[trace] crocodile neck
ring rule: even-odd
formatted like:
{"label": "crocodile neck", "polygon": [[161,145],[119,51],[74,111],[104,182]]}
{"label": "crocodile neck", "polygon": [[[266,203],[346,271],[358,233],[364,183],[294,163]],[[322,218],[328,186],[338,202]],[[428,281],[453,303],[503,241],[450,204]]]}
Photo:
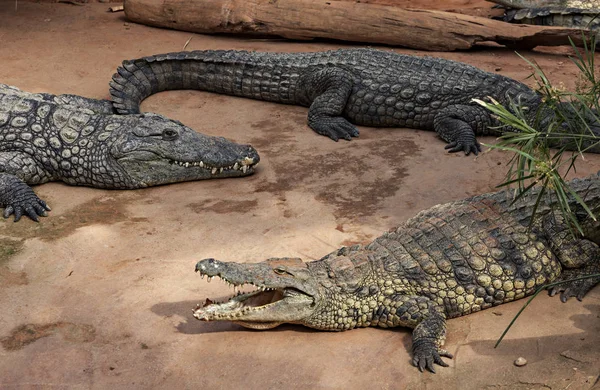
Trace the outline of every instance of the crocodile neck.
{"label": "crocodile neck", "polygon": [[111,115],[104,116],[82,109],[65,108],[50,102],[22,97],[4,99],[0,117],[0,151],[4,155],[0,159],[0,163],[6,167],[17,153],[25,166],[35,166],[28,175],[22,175],[23,179],[30,184],[38,184],[55,180],[60,180],[72,185],[86,185],[101,188],[126,188],[132,185],[129,178],[110,156],[110,148],[117,135],[116,130],[123,126],[131,126],[136,121],[134,117]]}

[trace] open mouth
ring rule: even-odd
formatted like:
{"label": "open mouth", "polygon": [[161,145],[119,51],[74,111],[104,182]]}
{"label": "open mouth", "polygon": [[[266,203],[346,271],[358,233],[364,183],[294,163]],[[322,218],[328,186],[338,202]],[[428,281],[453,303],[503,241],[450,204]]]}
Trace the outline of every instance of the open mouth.
{"label": "open mouth", "polygon": [[252,173],[254,170],[257,162],[254,158],[246,157],[230,166],[221,166],[219,167],[210,165],[210,164],[203,161],[186,161],[170,160],[170,164],[176,165],[187,168],[198,167],[204,169],[214,175],[231,172],[242,172],[243,174]]}
{"label": "open mouth", "polygon": [[234,294],[223,302],[219,302],[208,299],[193,310],[193,314],[196,319],[204,321],[231,321],[248,328],[257,329],[269,329],[277,326],[286,321],[276,319],[278,312],[283,311],[291,305],[309,302],[309,304],[313,303],[313,298],[299,290],[292,287],[269,287],[251,282],[235,283],[220,275],[209,276],[201,270],[197,269],[203,279],[206,275],[209,283],[213,277],[217,277],[234,288]]}

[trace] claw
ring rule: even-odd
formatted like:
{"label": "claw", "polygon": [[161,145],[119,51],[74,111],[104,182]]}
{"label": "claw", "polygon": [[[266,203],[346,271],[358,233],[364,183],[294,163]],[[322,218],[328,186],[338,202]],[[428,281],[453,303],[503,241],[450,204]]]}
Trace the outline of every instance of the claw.
{"label": "claw", "polygon": [[421,349],[420,347],[417,351],[414,351],[414,355],[412,361],[413,365],[417,367],[422,373],[425,368],[432,373],[436,373],[435,364],[439,365],[443,367],[448,367],[449,365],[443,361],[442,357],[453,358],[453,355],[448,352],[448,351],[435,347],[433,347],[437,349],[432,350],[428,348]]}
{"label": "claw", "polygon": [[475,140],[473,144],[470,140],[469,142],[464,144],[457,141],[450,142],[444,147],[450,153],[454,153],[463,151],[467,157],[470,153],[478,154],[481,150],[480,144]]}
{"label": "claw", "polygon": [[420,373],[421,371],[422,373],[426,366],[426,361],[425,359],[422,359],[418,360],[418,366]]}
{"label": "claw", "polygon": [[23,214],[23,211],[21,207],[19,206],[18,205],[15,209],[14,214],[15,217],[14,222],[18,222],[21,218]]}
{"label": "claw", "polygon": [[7,218],[14,212],[14,208],[11,206],[7,206],[4,211],[3,213],[3,217],[6,219]]}
{"label": "claw", "polygon": [[309,120],[309,126],[317,133],[328,137],[335,141],[340,139],[351,140],[353,136],[358,136],[358,131],[354,125],[353,125],[344,118],[340,117],[333,117],[325,116],[323,117],[315,118]]}
{"label": "claw", "polygon": [[34,221],[36,222],[40,222],[39,221],[38,215],[34,207],[26,207],[25,210],[25,214]]}
{"label": "claw", "polygon": [[455,142],[448,143],[444,148],[444,149],[448,150],[446,149],[455,148],[453,147],[457,146],[457,142],[453,141]]}

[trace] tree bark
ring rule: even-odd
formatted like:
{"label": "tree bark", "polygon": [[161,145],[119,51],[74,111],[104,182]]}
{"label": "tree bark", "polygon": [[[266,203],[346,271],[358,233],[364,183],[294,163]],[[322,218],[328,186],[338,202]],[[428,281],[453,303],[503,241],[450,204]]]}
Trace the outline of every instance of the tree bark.
{"label": "tree bark", "polygon": [[407,47],[416,49],[436,51],[466,50],[480,42],[491,41],[517,48],[530,48],[540,45],[546,46],[569,45],[569,36],[578,44],[582,43],[581,30],[552,27],[508,24],[504,22],[478,17],[439,11],[404,9],[387,5],[356,3],[332,0],[124,0],[126,17],[134,22],[186,31],[202,33],[232,33],[281,37],[301,40],[319,38]]}

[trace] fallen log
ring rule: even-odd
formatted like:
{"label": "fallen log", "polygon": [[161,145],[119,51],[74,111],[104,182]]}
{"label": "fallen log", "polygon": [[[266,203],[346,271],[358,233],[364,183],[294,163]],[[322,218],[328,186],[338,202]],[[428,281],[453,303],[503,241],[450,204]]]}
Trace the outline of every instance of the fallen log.
{"label": "fallen log", "polygon": [[582,30],[540,26],[515,25],[479,17],[439,11],[403,9],[388,5],[353,3],[345,1],[324,0],[124,0],[126,18],[134,22],[155,26],[200,33],[232,33],[281,37],[300,40],[320,38],[408,47],[422,50],[447,51],[468,49],[481,42],[491,41],[517,48],[532,48],[539,45],[546,46],[567,45],[569,36],[578,44],[582,44]]}

